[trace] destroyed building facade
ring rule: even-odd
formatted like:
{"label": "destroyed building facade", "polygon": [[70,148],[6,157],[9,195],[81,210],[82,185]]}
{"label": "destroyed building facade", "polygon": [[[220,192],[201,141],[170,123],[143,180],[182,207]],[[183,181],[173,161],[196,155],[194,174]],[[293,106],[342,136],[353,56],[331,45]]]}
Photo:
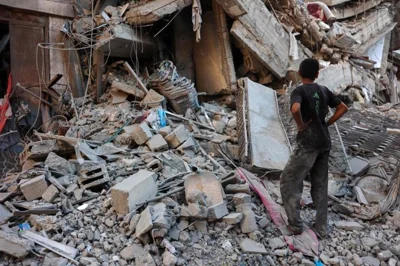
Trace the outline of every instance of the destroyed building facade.
{"label": "destroyed building facade", "polygon": [[[301,1],[277,0],[0,0],[0,163],[0,265],[295,265],[399,265],[400,247],[399,197],[400,181],[400,116],[398,82],[400,61],[399,2],[395,1],[368,0],[359,2],[346,0]],[[300,62],[309,56],[319,60],[321,68],[317,82],[329,88],[350,107],[350,112],[330,129],[333,143],[329,164],[329,224],[334,227],[330,238],[320,242],[311,229],[299,236],[290,235],[279,189],[279,176],[292,151],[296,130],[289,108],[290,93],[301,82],[297,72]],[[304,219],[311,223],[313,214],[310,184],[306,181],[302,201]]]}

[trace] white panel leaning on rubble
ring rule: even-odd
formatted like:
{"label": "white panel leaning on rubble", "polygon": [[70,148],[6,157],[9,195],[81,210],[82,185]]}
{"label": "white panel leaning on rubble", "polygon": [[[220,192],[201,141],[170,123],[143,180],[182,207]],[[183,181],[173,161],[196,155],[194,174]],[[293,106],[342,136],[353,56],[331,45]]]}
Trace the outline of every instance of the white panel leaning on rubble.
{"label": "white panel leaning on rubble", "polygon": [[[247,78],[238,81],[239,91],[238,117],[242,117],[241,121],[247,121],[240,126],[238,123],[239,141],[247,146],[243,149],[248,149],[247,155],[243,156],[254,166],[266,169],[275,169],[282,170],[289,158],[291,152],[288,139],[279,114],[276,93],[274,90],[254,82]],[[239,127],[243,127],[247,130],[240,130]]]}

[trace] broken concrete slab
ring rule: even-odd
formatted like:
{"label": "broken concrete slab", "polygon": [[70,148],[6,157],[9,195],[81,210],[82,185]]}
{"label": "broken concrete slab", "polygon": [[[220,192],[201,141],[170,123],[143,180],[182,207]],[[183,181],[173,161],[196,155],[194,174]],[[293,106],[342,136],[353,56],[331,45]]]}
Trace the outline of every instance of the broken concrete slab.
{"label": "broken concrete slab", "polygon": [[59,156],[53,152],[50,152],[47,157],[44,163],[52,170],[63,175],[75,174],[75,167],[71,164],[65,159]]}
{"label": "broken concrete slab", "polygon": [[131,128],[132,132],[130,135],[131,137],[137,145],[142,145],[148,141],[153,135],[147,123],[145,122],[144,122],[139,125],[133,125],[132,130]]}
{"label": "broken concrete slab", "polygon": [[[380,8],[371,13],[359,20],[351,24],[335,22],[329,32],[328,31],[327,37],[330,45],[338,47],[343,51],[356,53],[358,54],[362,54],[380,39],[387,34],[392,31],[396,24],[393,20],[393,15],[390,9],[390,5],[381,5]],[[378,24],[374,22],[379,21],[381,22]]]}
{"label": "broken concrete slab", "polygon": [[132,211],[138,207],[137,205],[153,197],[157,194],[158,189],[155,180],[157,176],[155,173],[145,170],[140,170],[139,172],[129,177],[123,181],[111,188],[112,205],[116,211],[122,214],[126,214]]}
{"label": "broken concrete slab", "polygon": [[179,125],[176,129],[165,137],[165,139],[167,142],[169,146],[169,147],[173,149],[178,147],[179,146],[188,139],[189,135],[184,125]]}
{"label": "broken concrete slab", "polygon": [[50,185],[43,194],[42,197],[44,200],[50,203],[54,201],[57,197],[59,193],[59,191],[54,185]]}
{"label": "broken concrete slab", "polygon": [[250,194],[250,188],[248,183],[244,183],[246,184],[228,184],[225,188],[225,192],[228,193],[234,194],[239,193],[243,193]]}
{"label": "broken concrete slab", "polygon": [[47,189],[48,185],[46,180],[45,175],[41,175],[34,178],[24,183],[20,186],[22,192],[25,198],[30,201],[36,199],[40,198]]}
{"label": "broken concrete slab", "polygon": [[345,19],[351,17],[355,16],[364,12],[378,5],[384,1],[382,0],[368,0],[361,3],[353,3],[350,5],[342,5],[331,9],[332,14],[336,17],[337,20]]}
{"label": "broken concrete slab", "polygon": [[223,217],[222,221],[228,224],[232,224],[231,225],[239,223],[242,219],[243,218],[243,214],[241,213],[231,213]]}
{"label": "broken concrete slab", "polygon": [[161,134],[157,134],[153,136],[147,141],[147,145],[150,149],[152,151],[156,152],[166,150],[168,149],[168,145],[167,141],[163,138]]}
{"label": "broken concrete slab", "polygon": [[[236,20],[231,29],[231,34],[243,44],[251,53],[257,59],[275,75],[280,79],[285,77],[287,72],[288,68],[295,64],[290,55],[290,35],[284,28],[274,15],[269,11],[263,1],[259,0],[250,1],[238,0],[219,0],[217,1],[228,14],[230,16]],[[301,58],[305,58],[303,51],[299,48],[299,54],[296,59]],[[269,23],[262,23],[267,21]]]}
{"label": "broken concrete slab", "polygon": [[1,230],[0,231],[0,252],[2,252],[14,257],[19,258],[23,258],[25,257],[30,253],[34,246],[33,242],[25,239],[20,238],[17,234],[15,234]]}
{"label": "broken concrete slab", "polygon": [[152,216],[151,212],[153,207],[149,206],[140,214],[140,218],[136,227],[136,233],[135,231],[136,236],[140,236],[146,233],[152,228],[153,228]]}
{"label": "broken concrete slab", "polygon": [[169,15],[186,7],[192,4],[193,0],[161,0],[157,1],[150,1],[143,3],[143,2],[136,4],[132,2],[130,9],[126,13],[125,17],[129,24],[140,25],[152,23],[157,21],[164,17],[164,16]]}
{"label": "broken concrete slab", "polygon": [[279,114],[276,92],[274,90],[254,82],[247,78],[238,81],[239,87],[239,93],[237,99],[238,134],[240,147],[240,155],[243,162],[248,162],[254,167],[269,169],[283,170],[289,158],[291,152],[288,139]]}
{"label": "broken concrete slab", "polygon": [[[104,31],[97,44],[99,50],[103,52],[105,55],[109,55],[115,57],[126,58],[130,58],[132,51],[132,45],[139,45],[143,48],[143,52],[138,53],[138,56],[142,59],[147,59],[151,58],[151,55],[156,51],[157,47],[152,37],[146,33],[138,30],[122,23],[117,25],[111,26],[105,31]],[[144,95],[140,98],[143,99]]]}
{"label": "broken concrete slab", "polygon": [[370,73],[360,68],[353,67],[350,63],[346,62],[341,62],[338,64],[332,64],[326,67],[321,70],[319,75],[315,82],[327,87],[330,90],[336,95],[340,94],[344,90],[348,87],[358,85],[356,86],[364,87],[371,95],[380,90],[381,86]]}
{"label": "broken concrete slab", "polygon": [[247,238],[241,242],[240,246],[243,251],[243,252],[247,253],[262,254],[268,254],[268,253],[264,246],[260,243],[254,241],[254,240]]}
{"label": "broken concrete slab", "polygon": [[186,178],[184,183],[185,189],[185,193],[187,202],[191,202],[191,198],[193,194],[193,191],[202,191],[206,195],[210,205],[208,207],[222,203],[224,200],[223,189],[220,182],[217,178],[214,173],[210,172],[199,172],[201,173],[191,175]]}
{"label": "broken concrete slab", "polygon": [[278,237],[276,238],[270,239],[268,242],[269,245],[273,250],[285,247],[286,245],[286,243]]}

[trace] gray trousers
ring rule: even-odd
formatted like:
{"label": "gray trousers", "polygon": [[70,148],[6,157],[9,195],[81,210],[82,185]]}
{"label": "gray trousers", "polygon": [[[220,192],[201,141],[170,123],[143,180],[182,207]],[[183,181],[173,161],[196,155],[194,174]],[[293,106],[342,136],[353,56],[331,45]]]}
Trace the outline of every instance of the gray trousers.
{"label": "gray trousers", "polygon": [[303,182],[309,173],[311,177],[311,194],[314,205],[316,209],[315,228],[320,232],[327,233],[328,193],[328,167],[329,151],[324,150],[304,151],[301,147],[297,147],[292,154],[281,175],[280,187],[283,203],[288,219],[289,225],[293,230],[298,231],[303,229],[303,223],[300,213],[301,209],[300,202],[303,190]]}

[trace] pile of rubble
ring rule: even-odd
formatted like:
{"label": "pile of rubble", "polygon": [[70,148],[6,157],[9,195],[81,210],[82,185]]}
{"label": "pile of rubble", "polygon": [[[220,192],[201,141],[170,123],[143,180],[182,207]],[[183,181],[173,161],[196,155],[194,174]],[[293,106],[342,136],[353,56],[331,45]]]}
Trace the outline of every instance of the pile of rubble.
{"label": "pile of rubble", "polygon": [[[81,77],[87,76],[87,88],[76,95],[68,90],[51,97],[59,99],[56,114],[31,134],[20,157],[21,171],[7,173],[0,186],[0,251],[5,254],[0,260],[1,265],[239,265],[365,265],[400,265],[400,250],[398,194],[400,188],[399,137],[400,128],[395,64],[387,61],[391,31],[394,27],[391,3],[379,1],[356,3],[341,0],[320,2],[216,0],[201,6],[199,0],[120,1],[120,6],[102,5],[111,1],[96,1],[90,10],[76,4],[77,17],[61,29],[70,40],[74,40],[84,59],[73,63]],[[329,198],[329,223],[335,228],[329,238],[320,242],[310,229],[300,236],[290,235],[279,189],[279,175],[289,158],[296,130],[289,108],[289,94],[299,80],[295,70],[302,59],[313,56],[324,65],[317,82],[330,88],[352,107],[346,117],[330,129],[333,141],[330,163]],[[312,223],[313,214],[309,183],[305,182],[302,204],[305,221]],[[184,22],[186,7],[190,6],[191,26]],[[173,39],[175,54],[171,56],[166,40]],[[184,38],[184,34],[193,34],[196,44]],[[175,18],[174,27],[178,32],[168,31],[168,26]],[[360,21],[353,16],[364,14]],[[166,25],[163,18],[172,18]],[[101,60],[106,55],[110,62]],[[375,108],[371,104],[383,104]]]}

